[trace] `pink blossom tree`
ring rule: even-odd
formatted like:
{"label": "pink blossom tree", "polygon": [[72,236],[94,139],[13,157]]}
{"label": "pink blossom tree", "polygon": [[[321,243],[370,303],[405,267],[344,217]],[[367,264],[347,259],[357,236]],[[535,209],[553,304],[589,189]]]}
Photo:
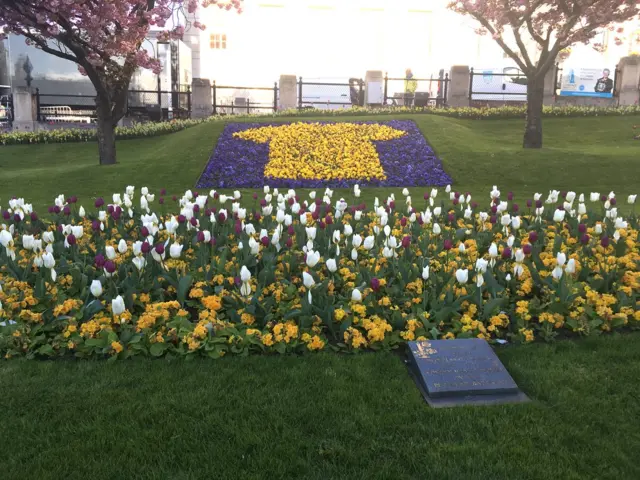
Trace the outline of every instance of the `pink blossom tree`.
{"label": "pink blossom tree", "polygon": [[185,28],[205,28],[197,22],[189,23],[186,14],[194,14],[198,8],[213,5],[230,10],[241,11],[241,0],[1,0],[0,5],[0,40],[3,34],[12,33],[24,36],[30,44],[60,58],[76,63],[81,73],[88,76],[96,91],[96,105],[100,164],[112,164],[116,162],[115,128],[119,120],[125,115],[127,94],[132,76],[138,68],[150,69],[156,73],[160,73],[160,62],[150,56],[141,46],[153,25],[163,29],[160,39],[182,39]]}
{"label": "pink blossom tree", "polygon": [[448,6],[454,11],[472,18],[478,23],[478,33],[490,35],[527,76],[528,85],[527,98],[527,117],[523,143],[524,148],[542,148],[542,118],[544,79],[546,75],[554,65],[559,54],[575,44],[580,43],[588,44],[603,29],[613,29],[615,24],[635,18],[640,12],[638,0],[459,0],[450,2]]}

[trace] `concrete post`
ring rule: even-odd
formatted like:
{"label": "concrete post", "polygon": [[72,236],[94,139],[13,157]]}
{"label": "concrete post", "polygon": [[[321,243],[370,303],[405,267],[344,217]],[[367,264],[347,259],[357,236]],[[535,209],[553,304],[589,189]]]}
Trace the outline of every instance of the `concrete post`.
{"label": "concrete post", "polygon": [[35,98],[29,87],[16,87],[13,91],[13,102],[14,112],[13,131],[33,132],[37,130],[37,124],[36,120],[37,116],[35,104]]}
{"label": "concrete post", "polygon": [[192,82],[191,117],[195,119],[202,118],[206,118],[212,115],[213,110],[212,93],[211,83],[209,79],[194,78]]}
{"label": "concrete post", "polygon": [[468,66],[458,66],[460,65],[451,67],[447,104],[450,107],[470,107],[469,95],[470,75],[470,70]]}
{"label": "concrete post", "polygon": [[618,65],[620,71],[616,83],[616,90],[619,96],[619,106],[639,105],[640,101],[640,57],[634,56],[629,56],[621,59]]}
{"label": "concrete post", "polygon": [[298,92],[297,79],[296,75],[281,75],[279,81],[279,101],[278,110],[283,110],[296,109],[298,106],[297,96]]}
{"label": "concrete post", "polygon": [[382,71],[367,71],[365,75],[365,106],[382,106],[384,102],[383,94],[384,84],[384,76]]}
{"label": "concrete post", "polygon": [[547,73],[544,78],[543,104],[543,105],[548,106],[553,106],[555,102],[556,78],[556,71],[557,67],[554,65]]}

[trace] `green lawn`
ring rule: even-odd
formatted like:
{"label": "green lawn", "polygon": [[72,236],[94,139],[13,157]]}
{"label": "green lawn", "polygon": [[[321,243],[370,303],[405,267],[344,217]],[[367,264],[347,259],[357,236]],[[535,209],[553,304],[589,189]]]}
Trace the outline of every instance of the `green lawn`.
{"label": "green lawn", "polygon": [[[551,188],[575,190],[581,192],[614,190],[621,195],[637,193],[640,175],[640,142],[633,140],[632,124],[638,123],[638,117],[544,119],[546,148],[539,151],[521,149],[523,120],[498,120],[484,121],[462,120],[429,115],[411,115],[395,117],[414,119],[444,162],[445,168],[454,180],[456,189],[486,198],[492,185],[498,184],[503,191],[514,191],[518,199],[538,191],[545,193]],[[123,141],[118,144],[119,164],[111,167],[97,167],[96,144],[39,145],[0,147],[0,201],[4,202],[12,196],[24,196],[39,208],[51,204],[57,194],[77,195],[86,205],[94,197],[124,190],[125,185],[148,186],[154,190],[165,188],[177,194],[194,186],[212,151],[224,124],[216,122],[201,125],[169,136]],[[390,117],[360,117],[340,117],[339,121],[356,120],[388,120]],[[386,196],[386,189],[364,190],[367,201],[375,195]],[[414,196],[421,197],[425,189],[415,189]]]}
{"label": "green lawn", "polygon": [[20,361],[0,362],[0,386],[2,408],[0,416],[0,478],[7,480],[152,478],[157,479],[450,479],[454,480],[503,479],[639,479],[640,420],[640,334],[502,348],[499,355],[516,380],[533,401],[528,404],[431,410],[424,402],[397,355],[380,353],[353,356],[309,355],[302,357],[258,357],[172,363],[146,360],[112,363],[84,361],[31,362]]}

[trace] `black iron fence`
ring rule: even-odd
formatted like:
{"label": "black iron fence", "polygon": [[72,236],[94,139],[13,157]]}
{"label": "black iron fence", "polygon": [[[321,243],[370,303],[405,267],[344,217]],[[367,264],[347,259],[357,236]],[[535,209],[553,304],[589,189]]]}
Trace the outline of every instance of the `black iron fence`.
{"label": "black iron fence", "polygon": [[278,83],[275,81],[273,87],[253,87],[225,86],[217,85],[215,80],[212,85],[213,115],[224,115],[247,114],[263,112],[264,111],[277,111],[279,95]]}
{"label": "black iron fence", "polygon": [[[155,121],[170,120],[174,118],[189,118],[191,110],[191,91],[190,86],[185,86],[179,91],[151,90],[129,90],[127,97],[127,111],[126,115],[140,121]],[[94,124],[97,119],[95,100],[95,95],[79,95],[42,93],[36,88],[36,117],[38,121],[50,123],[63,123]]]}
{"label": "black iron fence", "polygon": [[297,84],[298,92],[297,91],[298,110],[314,108],[325,109],[338,109],[364,105],[364,80],[353,78],[346,82],[333,82],[305,81],[300,77]]}
{"label": "black iron fence", "polygon": [[435,78],[433,75],[428,78],[393,78],[385,74],[384,83],[383,100],[385,105],[413,107],[425,107],[429,106],[444,107],[447,105],[448,92],[450,83],[449,74],[442,71]]}
{"label": "black iron fence", "polygon": [[470,71],[469,100],[495,101],[505,101],[514,102],[527,100],[527,77],[523,72],[516,68],[506,68],[501,70],[489,69],[478,71],[471,67]]}

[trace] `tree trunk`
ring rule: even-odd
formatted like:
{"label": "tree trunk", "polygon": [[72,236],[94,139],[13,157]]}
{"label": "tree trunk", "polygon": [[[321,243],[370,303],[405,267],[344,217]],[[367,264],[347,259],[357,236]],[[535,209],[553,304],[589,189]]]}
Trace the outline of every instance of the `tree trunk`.
{"label": "tree trunk", "polygon": [[114,119],[110,106],[108,102],[97,99],[96,103],[97,109],[97,135],[99,151],[99,161],[100,165],[110,165],[116,163],[116,144],[115,127],[118,121]]}
{"label": "tree trunk", "polygon": [[543,143],[542,124],[542,115],[544,91],[544,80],[539,80],[530,78],[528,82],[527,91],[527,104],[526,125],[523,143],[523,148],[542,148]]}

